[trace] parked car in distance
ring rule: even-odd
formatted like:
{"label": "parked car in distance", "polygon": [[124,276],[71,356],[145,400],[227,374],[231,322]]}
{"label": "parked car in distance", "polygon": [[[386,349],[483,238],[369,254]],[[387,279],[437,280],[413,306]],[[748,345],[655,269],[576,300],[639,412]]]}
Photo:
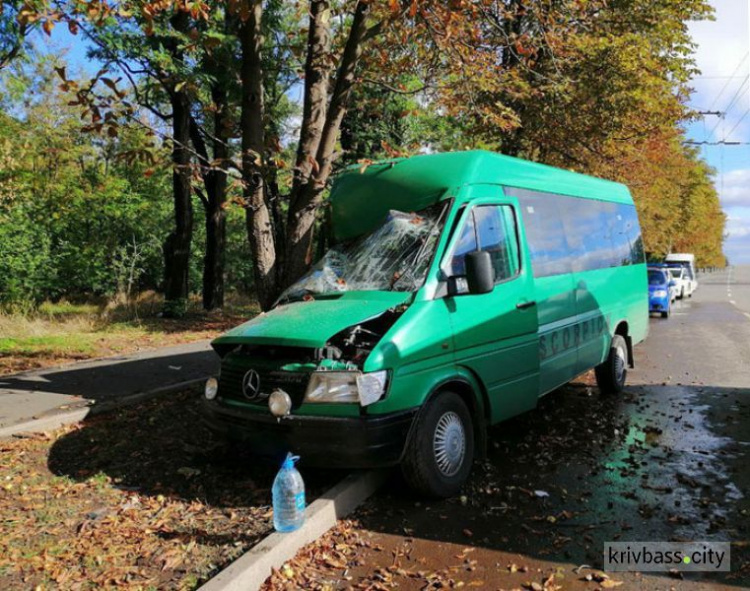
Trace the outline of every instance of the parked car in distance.
{"label": "parked car in distance", "polygon": [[675,283],[668,269],[662,268],[648,267],[648,274],[649,304],[649,313],[660,313],[663,318],[668,318],[671,313],[672,296]]}
{"label": "parked car in distance", "polygon": [[279,459],[291,450],[307,466],[362,468],[401,465],[404,478],[415,490],[435,498],[456,495],[470,473],[474,459],[485,454],[488,427],[534,408],[540,398],[592,368],[602,393],[620,394],[633,361],[633,346],[645,338],[649,329],[647,275],[639,221],[629,189],[624,185],[489,152],[469,151],[416,156],[353,167],[338,175],[330,192],[332,247],[312,269],[282,293],[275,307],[213,341],[212,346],[222,359],[220,375],[205,384],[204,417],[214,431],[256,453]]}
{"label": "parked car in distance", "polygon": [[673,253],[667,255],[664,262],[670,267],[675,267],[679,266],[685,269],[686,283],[688,283],[688,287],[685,291],[685,295],[692,296],[692,293],[696,291],[698,286],[697,275],[695,265],[695,256],[690,253]]}
{"label": "parked car in distance", "polygon": [[682,299],[685,297],[692,297],[694,286],[688,275],[687,271],[683,266],[676,264],[668,264],[666,268],[668,270],[676,284],[677,294],[677,299]]}

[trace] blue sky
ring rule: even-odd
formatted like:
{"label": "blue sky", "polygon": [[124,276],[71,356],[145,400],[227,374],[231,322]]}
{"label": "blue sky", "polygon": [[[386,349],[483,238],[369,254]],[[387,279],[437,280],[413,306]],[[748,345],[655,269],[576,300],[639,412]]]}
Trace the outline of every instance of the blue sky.
{"label": "blue sky", "polygon": [[[709,116],[688,126],[688,136],[695,141],[733,141],[750,143],[750,44],[748,2],[743,0],[710,0],[715,9],[715,20],[690,24],[690,31],[696,44],[695,60],[702,73],[691,82],[694,91],[689,104],[698,110],[720,111],[725,113],[724,117]],[[728,217],[725,251],[732,263],[750,263],[750,145],[701,146],[702,155],[717,171],[715,181],[722,205]],[[86,48],[80,36],[73,37],[65,27],[59,26],[53,30],[52,38],[41,43],[50,51],[68,50],[68,60],[75,66],[92,74],[98,66],[86,59]]]}
{"label": "blue sky", "polygon": [[[688,126],[688,136],[697,141],[727,141],[750,142],[750,46],[748,2],[741,0],[711,0],[715,10],[715,20],[690,24],[690,31],[697,46],[695,58],[701,73],[692,83],[694,90],[690,105],[698,110],[720,111],[725,113],[724,117],[708,116]],[[704,146],[700,149],[704,157],[717,171],[715,182],[724,209],[728,216],[727,231],[729,235],[725,243],[725,252],[732,263],[750,263],[750,145]]]}

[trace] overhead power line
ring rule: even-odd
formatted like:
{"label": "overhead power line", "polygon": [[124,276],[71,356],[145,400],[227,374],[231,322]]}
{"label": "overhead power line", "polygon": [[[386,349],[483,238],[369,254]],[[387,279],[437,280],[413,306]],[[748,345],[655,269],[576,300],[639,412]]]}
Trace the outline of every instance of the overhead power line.
{"label": "overhead power line", "polygon": [[724,139],[732,134],[747,116],[750,112],[750,108],[748,108],[743,114],[730,131],[726,134],[725,133]]}
{"label": "overhead power line", "polygon": [[729,85],[731,80],[737,77],[737,73],[748,58],[750,56],[750,52],[746,52],[740,62],[736,67],[731,76],[727,80],[710,106],[709,109],[710,110],[714,107],[721,97],[726,90]]}
{"label": "overhead power line", "polygon": [[726,146],[739,146],[750,145],[750,142],[728,141],[724,140],[718,141],[704,141],[686,140],[683,144],[690,145]]}

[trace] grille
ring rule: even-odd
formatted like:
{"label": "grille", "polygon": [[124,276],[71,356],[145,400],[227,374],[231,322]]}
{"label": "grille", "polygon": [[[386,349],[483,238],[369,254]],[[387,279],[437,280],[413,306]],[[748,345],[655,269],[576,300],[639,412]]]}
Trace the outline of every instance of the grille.
{"label": "grille", "polygon": [[[284,371],[277,368],[284,363],[279,363],[277,367],[270,368],[250,358],[239,359],[227,356],[222,364],[219,382],[219,396],[243,401],[253,405],[266,406],[268,397],[273,390],[278,388],[283,390],[289,394],[294,408],[301,406],[309,379],[309,373]],[[242,386],[244,375],[253,368],[258,374],[260,386],[259,387],[260,394],[256,399],[250,400],[244,395]]]}

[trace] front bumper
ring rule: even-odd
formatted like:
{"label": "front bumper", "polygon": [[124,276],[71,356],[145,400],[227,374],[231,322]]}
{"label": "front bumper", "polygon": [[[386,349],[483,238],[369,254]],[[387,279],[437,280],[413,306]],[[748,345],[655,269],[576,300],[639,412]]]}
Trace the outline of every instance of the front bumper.
{"label": "front bumper", "polygon": [[305,465],[333,468],[370,468],[396,465],[401,459],[408,436],[417,412],[416,408],[384,415],[371,415],[356,417],[340,417],[292,415],[278,419],[267,411],[259,412],[226,406],[220,401],[203,400],[203,418],[211,430],[228,439],[247,445],[252,452],[279,461],[289,452],[299,455]]}
{"label": "front bumper", "polygon": [[651,297],[649,300],[649,312],[658,312],[667,311],[670,306],[670,299],[668,296],[664,298],[655,298]]}

